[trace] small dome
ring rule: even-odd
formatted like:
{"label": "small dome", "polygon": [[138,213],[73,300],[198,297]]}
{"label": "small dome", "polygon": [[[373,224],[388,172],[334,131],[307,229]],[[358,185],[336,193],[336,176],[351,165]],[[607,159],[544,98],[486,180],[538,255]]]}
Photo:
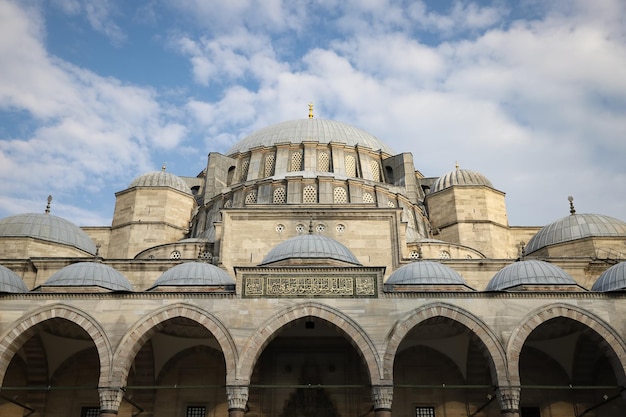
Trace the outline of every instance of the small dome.
{"label": "small dome", "polygon": [[385,284],[402,285],[444,285],[457,284],[466,285],[466,283],[459,273],[451,268],[438,262],[430,261],[417,261],[403,266],[392,273]]}
{"label": "small dome", "polygon": [[257,147],[271,147],[283,143],[297,143],[308,142],[329,143],[333,142],[342,143],[349,146],[363,146],[375,150],[380,150],[393,156],[393,151],[376,137],[356,127],[340,122],[329,120],[313,118],[287,121],[269,126],[254,132],[237,143],[226,154],[231,155],[239,152],[243,153]]}
{"label": "small dome", "polygon": [[486,287],[486,291],[500,291],[521,285],[577,285],[576,281],[567,273],[557,266],[544,261],[532,260],[526,260],[513,263],[505,267],[496,273]]}
{"label": "small dome", "polygon": [[132,291],[132,287],[128,280],[119,272],[110,266],[96,262],[80,262],[65,267],[54,274],[42,285],[46,287],[101,287],[113,291]]}
{"label": "small dome", "polygon": [[1,265],[0,266],[0,293],[23,293],[29,291],[22,279],[16,274],[11,270]]}
{"label": "small dome", "polygon": [[455,170],[451,171],[440,177],[435,181],[431,189],[431,192],[436,192],[454,186],[466,186],[470,185],[472,186],[481,185],[493,188],[492,183],[483,175],[477,172],[465,169],[456,168]]}
{"label": "small dome", "polygon": [[609,268],[601,274],[592,287],[592,291],[601,292],[618,291],[626,289],[626,262],[621,262]]}
{"label": "small dome", "polygon": [[163,170],[161,171],[149,172],[134,179],[128,188],[139,187],[169,187],[190,195],[193,193],[187,183],[179,177]]}
{"label": "small dome", "polygon": [[96,255],[96,246],[89,236],[81,229],[69,221],[53,215],[45,213],[31,213],[13,216],[0,220],[0,238],[5,237],[25,237],[47,241],[71,246],[84,251],[92,255]]}
{"label": "small dome", "polygon": [[594,214],[573,214],[560,219],[545,226],[534,236],[530,239],[525,249],[526,254],[529,254],[547,246],[588,237],[626,237],[626,223],[612,217]]}
{"label": "small dome", "polygon": [[362,265],[348,248],[339,242],[331,238],[320,235],[306,234],[294,237],[278,244],[266,255],[261,264],[262,265],[290,259],[331,259],[358,265]]}
{"label": "small dome", "polygon": [[214,265],[202,262],[186,262],[175,266],[167,270],[158,278],[150,289],[161,286],[220,286],[229,285],[233,286],[235,282],[226,272]]}

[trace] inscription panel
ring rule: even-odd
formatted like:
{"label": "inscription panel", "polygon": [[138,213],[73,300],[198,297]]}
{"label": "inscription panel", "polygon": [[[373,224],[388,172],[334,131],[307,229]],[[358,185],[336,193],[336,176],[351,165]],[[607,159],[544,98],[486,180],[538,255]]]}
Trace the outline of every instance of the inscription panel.
{"label": "inscription panel", "polygon": [[268,297],[272,298],[281,297],[292,297],[312,298],[316,297],[335,298],[352,298],[377,297],[377,292],[376,278],[375,274],[347,276],[342,275],[334,276],[305,276],[297,274],[274,274],[270,275],[254,274],[246,274],[242,276],[243,284],[243,297]]}

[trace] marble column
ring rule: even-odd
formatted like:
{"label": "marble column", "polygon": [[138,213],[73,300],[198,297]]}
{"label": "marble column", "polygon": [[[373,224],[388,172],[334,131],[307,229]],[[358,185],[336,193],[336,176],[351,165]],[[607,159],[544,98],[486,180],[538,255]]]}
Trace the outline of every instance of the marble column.
{"label": "marble column", "polygon": [[504,417],[520,417],[520,397],[521,389],[518,387],[499,387],[496,391],[497,398],[501,409],[501,415]]}
{"label": "marble column", "polygon": [[124,394],[121,388],[107,387],[109,388],[99,388],[100,406],[100,417],[116,417]]}
{"label": "marble column", "polygon": [[372,398],[374,402],[374,407],[375,417],[391,417],[391,408],[393,397],[393,386],[372,386]]}
{"label": "marble column", "polygon": [[229,417],[243,417],[245,412],[248,399],[249,387],[247,386],[226,386],[227,392],[228,407]]}

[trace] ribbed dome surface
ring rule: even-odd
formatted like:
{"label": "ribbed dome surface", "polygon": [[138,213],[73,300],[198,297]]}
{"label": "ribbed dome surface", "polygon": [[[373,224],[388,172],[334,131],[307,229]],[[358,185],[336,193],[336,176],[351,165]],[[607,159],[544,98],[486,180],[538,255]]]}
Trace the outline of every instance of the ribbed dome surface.
{"label": "ribbed dome surface", "polygon": [[608,216],[593,214],[576,214],[567,216],[545,226],[534,236],[530,240],[525,249],[526,253],[529,254],[547,246],[588,237],[626,237],[626,223],[612,217]]}
{"label": "ribbed dome surface", "polygon": [[41,240],[68,245],[84,251],[93,255],[96,253],[96,246],[89,236],[77,226],[66,220],[56,216],[44,213],[31,213],[13,216],[0,220],[0,238],[5,237],[28,237]]}
{"label": "ribbed dome surface", "polygon": [[416,261],[402,267],[392,273],[385,284],[418,285],[442,285],[457,284],[466,285],[464,279],[456,271],[449,267],[440,263],[431,261]]}
{"label": "ribbed dome surface", "polygon": [[211,286],[234,285],[234,280],[223,270],[211,264],[200,262],[186,262],[173,267],[164,272],[155,282],[151,289],[160,286]]}
{"label": "ribbed dome surface", "polygon": [[42,286],[57,286],[76,287],[95,286],[100,287],[114,291],[132,291],[132,287],[128,280],[119,272],[110,266],[96,262],[79,262],[63,268],[54,274]]}
{"label": "ribbed dome surface", "polygon": [[493,188],[492,183],[483,175],[477,172],[465,169],[456,168],[456,169],[447,173],[436,180],[432,187],[431,192],[435,192],[457,185],[484,185]]}
{"label": "ribbed dome surface", "polygon": [[335,142],[353,146],[357,145],[366,147],[393,155],[393,151],[376,137],[360,129],[347,124],[331,120],[313,118],[288,121],[272,125],[254,132],[237,143],[226,154],[232,155],[238,152],[245,152],[257,147],[270,147],[282,143],[294,143],[311,142],[326,143]]}
{"label": "ribbed dome surface", "polygon": [[23,293],[29,291],[22,279],[16,274],[11,270],[1,265],[0,266],[0,293]]}
{"label": "ribbed dome surface", "polygon": [[134,179],[128,188],[139,187],[169,187],[188,194],[193,194],[187,183],[179,177],[171,173],[164,171],[156,171],[144,174]]}
{"label": "ribbed dome surface", "polygon": [[543,261],[533,260],[526,260],[513,263],[505,267],[495,274],[486,287],[486,291],[498,291],[505,290],[520,285],[576,285],[576,281],[567,273],[557,266]]}
{"label": "ribbed dome surface", "polygon": [[592,291],[601,292],[617,291],[626,289],[626,262],[621,262],[609,268],[601,274],[592,287]]}
{"label": "ribbed dome surface", "polygon": [[337,260],[350,263],[357,265],[362,265],[348,248],[339,242],[331,238],[320,235],[307,234],[297,236],[289,239],[277,245],[266,255],[261,264],[262,265],[290,259],[328,259]]}

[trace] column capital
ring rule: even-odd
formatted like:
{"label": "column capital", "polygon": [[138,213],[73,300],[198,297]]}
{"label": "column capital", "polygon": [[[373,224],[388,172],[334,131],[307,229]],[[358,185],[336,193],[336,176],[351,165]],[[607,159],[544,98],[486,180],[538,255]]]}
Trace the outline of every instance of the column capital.
{"label": "column capital", "polygon": [[230,385],[226,387],[228,404],[229,410],[245,410],[248,399],[249,387],[246,385]]}
{"label": "column capital", "polygon": [[374,410],[391,410],[391,408],[393,397],[393,386],[389,385],[377,385],[372,387],[372,398],[374,402]]}
{"label": "column capital", "polygon": [[515,414],[519,413],[520,405],[520,399],[521,387],[497,387],[496,392],[497,398],[501,409],[501,413],[505,414],[507,413],[511,413]]}
{"label": "column capital", "polygon": [[98,388],[99,395],[100,401],[100,415],[117,415],[124,393],[124,391],[119,387],[108,387],[104,388]]}

